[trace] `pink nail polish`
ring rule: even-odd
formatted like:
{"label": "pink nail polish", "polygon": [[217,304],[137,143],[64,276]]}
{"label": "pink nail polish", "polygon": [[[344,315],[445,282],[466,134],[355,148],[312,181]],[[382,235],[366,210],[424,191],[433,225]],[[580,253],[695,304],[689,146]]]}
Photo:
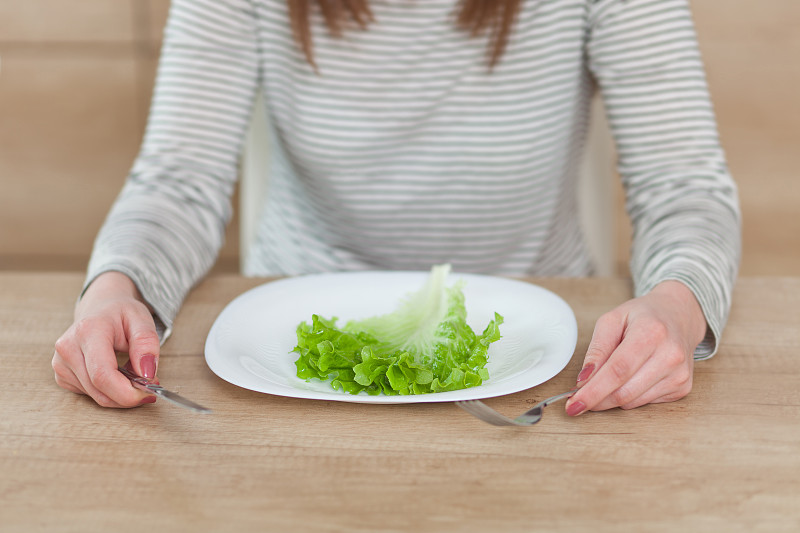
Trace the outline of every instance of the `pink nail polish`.
{"label": "pink nail polish", "polygon": [[140,361],[140,366],[143,377],[147,379],[151,379],[155,376],[156,372],[156,361],[155,356],[151,354],[143,355]]}
{"label": "pink nail polish", "polygon": [[577,383],[587,380],[592,374],[595,368],[595,364],[588,364],[581,370],[577,378]]}
{"label": "pink nail polish", "polygon": [[566,413],[570,416],[576,416],[583,412],[586,408],[585,403],[577,401],[566,407]]}
{"label": "pink nail polish", "polygon": [[157,399],[157,397],[152,395],[146,397],[141,400],[139,405],[143,405],[153,403],[155,403]]}

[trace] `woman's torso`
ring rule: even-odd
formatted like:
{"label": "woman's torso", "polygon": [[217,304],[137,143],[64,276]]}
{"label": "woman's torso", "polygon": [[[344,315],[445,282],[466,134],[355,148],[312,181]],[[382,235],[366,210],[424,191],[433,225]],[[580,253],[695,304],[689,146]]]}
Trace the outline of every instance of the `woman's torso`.
{"label": "woman's torso", "polygon": [[322,271],[382,268],[426,270],[432,264],[450,262],[456,270],[511,274],[583,275],[592,270],[580,232],[575,196],[575,185],[592,85],[585,65],[586,1],[524,2],[504,55],[491,73],[488,68],[489,34],[472,38],[454,25],[455,2],[451,0],[406,1],[374,0],[370,3],[375,19],[366,31],[352,27],[340,38],[329,36],[319,15],[312,18],[316,74],[292,39],[284,0],[256,0],[262,83],[274,138],[266,208],[258,225],[254,249],[245,268],[251,274],[295,274]]}

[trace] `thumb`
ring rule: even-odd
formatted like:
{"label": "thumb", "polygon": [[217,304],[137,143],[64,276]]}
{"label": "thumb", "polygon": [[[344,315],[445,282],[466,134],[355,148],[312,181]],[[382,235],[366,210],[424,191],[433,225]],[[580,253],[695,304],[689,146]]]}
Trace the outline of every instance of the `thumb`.
{"label": "thumb", "polygon": [[156,375],[160,348],[160,343],[152,316],[147,311],[140,313],[134,313],[129,316],[124,328],[128,343],[128,351],[131,364],[135,373],[147,379],[154,379]]}

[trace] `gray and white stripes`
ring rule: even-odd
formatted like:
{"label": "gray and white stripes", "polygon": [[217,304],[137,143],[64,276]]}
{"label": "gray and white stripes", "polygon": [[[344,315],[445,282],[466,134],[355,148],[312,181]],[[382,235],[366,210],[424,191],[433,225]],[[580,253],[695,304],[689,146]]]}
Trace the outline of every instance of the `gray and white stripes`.
{"label": "gray and white stripes", "polygon": [[488,35],[472,38],[454,27],[455,0],[371,0],[376,20],[366,32],[352,27],[341,39],[328,36],[317,13],[313,21],[317,74],[293,43],[283,0],[173,0],[149,125],[140,156],[97,241],[88,280],[110,268],[129,273],[168,328],[188,290],[210,267],[222,242],[239,155],[256,92],[263,89],[275,135],[268,197],[247,271],[251,274],[298,274],[335,270],[382,269],[428,269],[432,264],[450,262],[455,270],[510,275],[586,275],[593,271],[577,219],[575,181],[585,134],[589,101],[596,83],[602,92],[619,151],[619,165],[635,230],[632,266],[639,294],[666,279],[683,280],[698,296],[714,335],[698,349],[697,357],[711,356],[726,319],[739,256],[739,213],[735,187],[726,169],[686,0],[526,0],[504,56],[492,72],[487,71]]}

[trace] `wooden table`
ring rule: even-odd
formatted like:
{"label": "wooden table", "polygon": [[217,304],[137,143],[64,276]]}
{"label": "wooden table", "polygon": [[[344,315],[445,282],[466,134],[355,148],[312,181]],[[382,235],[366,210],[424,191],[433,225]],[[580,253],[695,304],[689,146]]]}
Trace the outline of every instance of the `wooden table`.
{"label": "wooden table", "polygon": [[[242,390],[217,378],[204,363],[203,345],[210,326],[227,301],[264,280],[227,276],[210,278],[191,294],[162,353],[159,373],[162,383],[215,410],[213,416],[194,415],[164,402],[130,410],[108,410],[56,387],[50,365],[54,341],[70,323],[72,306],[83,277],[79,274],[0,273],[0,403],[0,531],[140,531],[156,527],[161,531],[351,531],[614,531],[800,532],[800,278],[748,278],[738,282],[731,318],[717,357],[696,365],[694,392],[681,402],[589,414],[573,420],[555,406],[535,428],[497,428],[480,422],[449,403],[386,406],[290,399]],[[533,389],[487,401],[502,412],[516,414],[534,402],[573,386],[596,317],[630,296],[629,281],[616,279],[534,280],[561,295],[574,308],[580,329],[576,356],[557,377]]]}

